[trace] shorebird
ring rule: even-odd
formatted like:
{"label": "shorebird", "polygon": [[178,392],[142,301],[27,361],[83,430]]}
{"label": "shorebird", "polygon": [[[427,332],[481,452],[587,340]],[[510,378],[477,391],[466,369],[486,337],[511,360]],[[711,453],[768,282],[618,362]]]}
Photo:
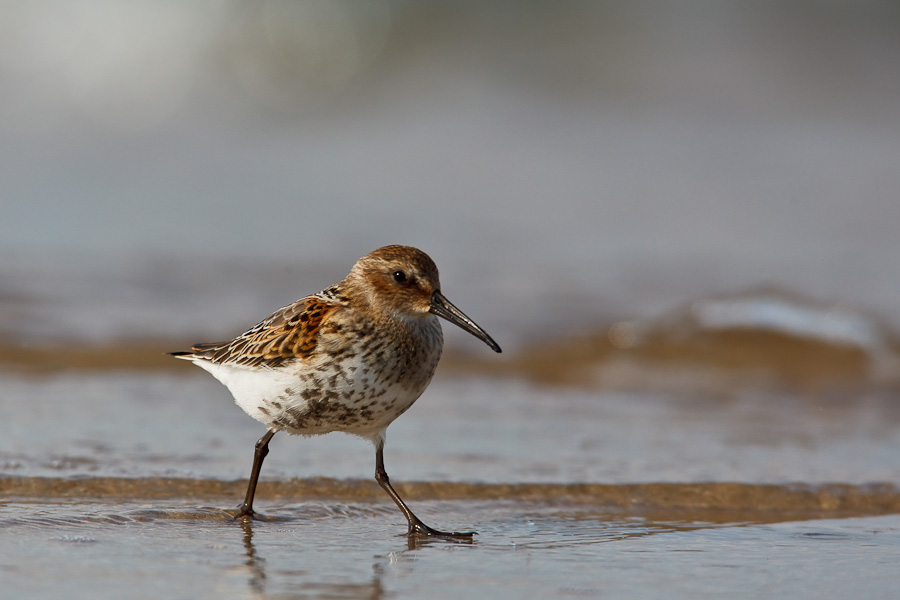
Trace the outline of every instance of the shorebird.
{"label": "shorebird", "polygon": [[385,429],[418,399],[430,382],[440,358],[443,342],[439,316],[479,338],[497,353],[502,349],[485,331],[448,300],[441,292],[437,266],[427,254],[413,247],[394,245],[380,248],[358,260],[344,280],[316,294],[304,297],[276,312],[229,342],[195,344],[190,351],[170,353],[175,357],[188,360],[209,372],[229,389],[238,405],[250,416],[267,426],[267,432],[257,441],[245,499],[232,515],[236,518],[254,518],[253,502],[260,472],[271,438],[279,431],[300,435],[318,435],[340,430],[370,440],[375,446],[375,479],[401,510],[408,522],[407,536],[471,537],[475,532],[444,532],[427,526],[410,510],[391,485],[384,463]]}

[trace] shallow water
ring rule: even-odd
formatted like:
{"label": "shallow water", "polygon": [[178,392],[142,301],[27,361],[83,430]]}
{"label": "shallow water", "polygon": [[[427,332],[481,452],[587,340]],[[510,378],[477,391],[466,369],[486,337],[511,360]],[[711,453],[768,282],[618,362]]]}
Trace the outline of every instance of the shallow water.
{"label": "shallow water", "polygon": [[385,505],[324,505],[317,503],[281,506],[274,513],[277,521],[240,524],[223,519],[220,512],[186,505],[77,502],[57,504],[7,502],[1,506],[0,565],[6,593],[16,597],[134,597],[410,598],[414,597],[455,598],[480,590],[498,598],[593,597],[601,596],[658,597],[663,588],[669,598],[709,597],[726,592],[741,599],[771,594],[799,598],[842,597],[888,597],[897,586],[896,564],[900,554],[900,527],[895,516],[757,524],[663,521],[515,502],[485,503],[463,502],[421,503],[422,513],[439,514],[441,522],[471,525],[480,531],[474,543],[421,542],[416,545],[394,535],[402,529],[398,513]]}
{"label": "shallow water", "polygon": [[[736,481],[750,483],[900,482],[900,413],[893,395],[838,402],[781,392],[747,390],[728,400],[695,394],[686,398],[657,392],[598,391],[535,386],[516,380],[460,379],[438,376],[416,405],[389,428],[385,462],[393,479],[410,481],[543,482],[602,482],[606,483]],[[54,477],[106,476],[137,477],[157,476],[235,479],[247,476],[255,441],[265,429],[242,412],[220,384],[198,369],[195,374],[64,374],[46,377],[4,377],[5,400],[0,406],[0,470],[3,474]],[[370,478],[374,472],[374,450],[367,441],[340,433],[306,439],[280,434],[273,439],[262,477],[276,479],[303,477]]]}
{"label": "shallow water", "polygon": [[747,598],[769,593],[801,598],[857,594],[885,598],[896,588],[896,561],[900,556],[900,488],[900,442],[893,402],[828,406],[793,393],[747,393],[729,401],[653,393],[537,386],[517,380],[439,376],[418,404],[390,428],[385,460],[396,487],[422,519],[439,528],[478,531],[474,543],[406,540],[404,518],[373,481],[373,450],[368,443],[339,433],[317,438],[275,437],[255,504],[265,519],[242,525],[224,513],[241,499],[254,442],[262,429],[234,405],[224,388],[203,374],[101,372],[5,377],[0,434],[0,565],[6,591],[18,597],[206,597],[447,598],[488,592],[499,598],[591,597],[611,595],[694,598],[724,593]]}

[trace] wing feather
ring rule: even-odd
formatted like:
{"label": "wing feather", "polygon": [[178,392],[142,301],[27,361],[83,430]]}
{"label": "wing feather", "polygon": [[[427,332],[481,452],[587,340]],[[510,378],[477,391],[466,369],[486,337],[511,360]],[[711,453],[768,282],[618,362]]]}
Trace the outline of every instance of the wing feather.
{"label": "wing feather", "polygon": [[324,299],[317,296],[309,296],[279,310],[247,331],[231,341],[219,343],[202,343],[194,345],[189,353],[172,353],[180,357],[206,360],[218,364],[229,364],[252,367],[263,366],[275,368],[293,360],[309,358],[316,350],[322,324],[340,305],[329,299]]}

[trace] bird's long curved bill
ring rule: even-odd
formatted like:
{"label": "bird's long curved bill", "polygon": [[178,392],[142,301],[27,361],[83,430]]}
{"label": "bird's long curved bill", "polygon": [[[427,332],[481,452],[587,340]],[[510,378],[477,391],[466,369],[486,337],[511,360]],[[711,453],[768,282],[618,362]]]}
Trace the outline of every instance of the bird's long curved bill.
{"label": "bird's long curved bill", "polygon": [[436,315],[443,318],[456,325],[483,341],[496,352],[500,353],[501,349],[497,343],[479,326],[448,300],[443,295],[440,291],[435,291],[432,296],[431,305],[431,312]]}

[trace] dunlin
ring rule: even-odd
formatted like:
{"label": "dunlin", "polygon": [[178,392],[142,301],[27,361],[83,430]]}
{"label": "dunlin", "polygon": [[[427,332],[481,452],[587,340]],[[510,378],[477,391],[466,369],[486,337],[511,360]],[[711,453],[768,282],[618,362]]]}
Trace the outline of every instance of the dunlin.
{"label": "dunlin", "polygon": [[230,390],[236,402],[246,413],[268,427],[257,443],[245,500],[234,515],[236,519],[254,517],[252,505],[260,471],[270,440],[279,431],[302,435],[320,435],[338,430],[369,439],[375,446],[375,479],[407,517],[409,536],[469,537],[474,533],[444,532],[429,527],[413,514],[391,485],[383,463],[386,428],[418,399],[431,380],[440,357],[443,341],[439,316],[479,338],[497,352],[501,351],[495,340],[441,294],[437,265],[423,252],[413,247],[394,245],[380,248],[357,261],[344,281],[284,307],[230,342],[196,344],[190,351],[171,353],[176,357],[189,360],[209,372]]}

